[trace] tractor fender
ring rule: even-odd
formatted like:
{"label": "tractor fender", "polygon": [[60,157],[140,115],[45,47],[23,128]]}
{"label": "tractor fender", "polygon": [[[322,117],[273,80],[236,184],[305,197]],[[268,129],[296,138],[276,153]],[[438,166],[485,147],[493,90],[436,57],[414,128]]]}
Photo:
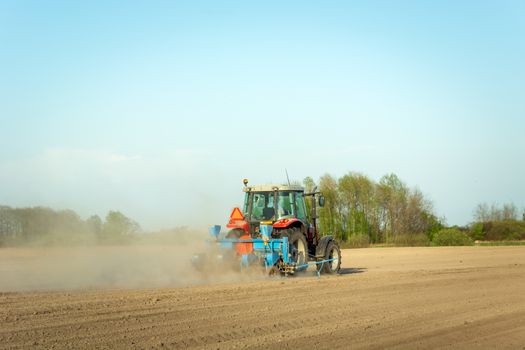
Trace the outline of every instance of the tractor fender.
{"label": "tractor fender", "polygon": [[230,220],[226,226],[227,228],[234,229],[240,229],[244,231],[245,233],[249,233],[249,225],[247,221],[243,220]]}
{"label": "tractor fender", "polygon": [[316,250],[315,254],[316,258],[324,258],[326,249],[329,243],[334,240],[333,236],[329,235],[327,236],[323,236],[319,241],[319,242],[316,247]]}

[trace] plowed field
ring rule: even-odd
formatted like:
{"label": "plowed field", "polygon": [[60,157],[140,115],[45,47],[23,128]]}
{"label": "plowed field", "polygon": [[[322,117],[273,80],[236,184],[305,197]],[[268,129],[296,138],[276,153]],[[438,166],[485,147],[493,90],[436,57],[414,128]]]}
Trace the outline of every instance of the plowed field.
{"label": "plowed field", "polygon": [[[53,291],[53,283],[39,289],[36,284],[16,282],[13,271],[21,278],[35,278],[39,281],[53,280],[53,269],[38,270],[38,251],[31,256],[36,266],[21,264],[29,259],[14,248],[0,251],[0,349],[36,348],[116,348],[229,349],[236,348],[309,349],[460,348],[525,349],[525,247],[446,247],[440,248],[380,248],[344,250],[341,275],[317,277],[312,273],[294,278],[221,280],[205,283],[198,280],[181,284],[175,279],[142,279],[144,283],[152,282],[155,286],[142,285],[139,278],[131,285],[112,283],[81,283],[82,271],[71,270],[64,278],[73,278],[77,283],[56,284],[57,291]],[[125,273],[133,276],[133,270]]]}

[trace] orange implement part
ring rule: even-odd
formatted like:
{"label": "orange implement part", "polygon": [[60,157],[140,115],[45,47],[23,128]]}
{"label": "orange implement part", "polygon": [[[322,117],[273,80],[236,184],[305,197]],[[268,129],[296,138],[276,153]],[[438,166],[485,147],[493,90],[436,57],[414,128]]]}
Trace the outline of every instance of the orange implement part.
{"label": "orange implement part", "polygon": [[[248,254],[252,253],[253,249],[253,243],[247,243],[249,242],[244,243],[240,242],[242,243],[236,243],[235,246],[236,252],[240,255],[244,254]],[[240,237],[241,240],[247,239],[251,239],[251,236],[249,235],[245,235]]]}
{"label": "orange implement part", "polygon": [[244,220],[244,216],[241,211],[237,206],[236,208],[234,208],[230,216],[230,219],[233,220]]}

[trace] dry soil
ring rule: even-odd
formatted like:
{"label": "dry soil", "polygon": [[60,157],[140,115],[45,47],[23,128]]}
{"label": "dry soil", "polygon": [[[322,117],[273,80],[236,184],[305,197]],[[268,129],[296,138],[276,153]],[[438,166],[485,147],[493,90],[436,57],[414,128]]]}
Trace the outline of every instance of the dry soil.
{"label": "dry soil", "polygon": [[[312,273],[292,278],[216,281],[210,284],[193,283],[189,286],[170,287],[170,280],[156,281],[156,288],[143,289],[117,288],[95,284],[88,290],[77,289],[83,284],[64,285],[61,291],[29,291],[31,284],[16,284],[10,271],[16,264],[6,264],[14,257],[20,261],[20,253],[15,250],[0,250],[0,291],[0,349],[36,348],[124,348],[222,349],[243,348],[315,349],[452,348],[468,349],[472,348],[525,349],[525,247],[442,247],[438,248],[379,248],[344,250],[341,275],[317,277]],[[31,271],[21,271],[19,266],[16,275],[31,277]],[[22,286],[23,292],[12,290]],[[53,289],[51,284],[44,289]]]}

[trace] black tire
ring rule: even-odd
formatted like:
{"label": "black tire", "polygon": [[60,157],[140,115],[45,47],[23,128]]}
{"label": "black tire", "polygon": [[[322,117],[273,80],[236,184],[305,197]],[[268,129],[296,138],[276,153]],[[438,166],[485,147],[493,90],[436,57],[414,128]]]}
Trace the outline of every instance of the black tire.
{"label": "black tire", "polygon": [[324,256],[324,260],[327,260],[335,258],[338,259],[333,261],[320,264],[317,264],[317,270],[322,273],[331,274],[336,274],[339,272],[341,263],[341,254],[339,246],[337,242],[332,240],[328,244],[326,248]]}
{"label": "black tire", "polygon": [[[290,260],[298,265],[302,265],[307,263],[308,259],[308,247],[307,243],[306,238],[301,231],[297,228],[292,228],[283,231],[280,237],[287,236],[289,244],[289,248]],[[303,269],[297,271],[306,270],[305,269]]]}

